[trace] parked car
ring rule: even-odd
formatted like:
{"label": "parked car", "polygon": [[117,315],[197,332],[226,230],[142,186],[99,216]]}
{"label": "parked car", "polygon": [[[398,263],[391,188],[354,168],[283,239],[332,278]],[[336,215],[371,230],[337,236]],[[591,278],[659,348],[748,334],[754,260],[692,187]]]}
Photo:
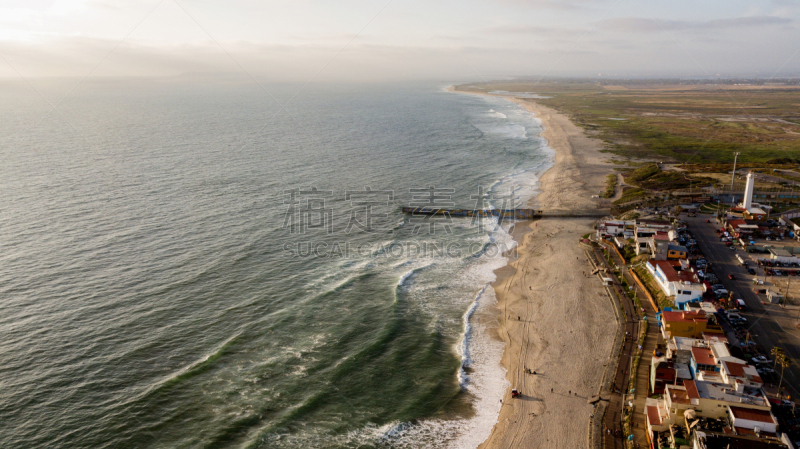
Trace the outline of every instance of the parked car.
{"label": "parked car", "polygon": [[755,364],[761,364],[768,363],[771,361],[770,360],[763,356],[758,356],[751,358],[751,362],[752,362]]}

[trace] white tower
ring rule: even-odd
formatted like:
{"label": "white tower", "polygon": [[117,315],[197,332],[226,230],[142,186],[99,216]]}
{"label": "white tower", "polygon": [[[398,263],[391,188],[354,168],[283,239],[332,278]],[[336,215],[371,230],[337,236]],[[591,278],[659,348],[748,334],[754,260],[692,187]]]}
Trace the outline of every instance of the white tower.
{"label": "white tower", "polygon": [[752,206],[752,201],[754,186],[754,178],[751,170],[746,177],[746,183],[743,200],[742,204],[744,209],[750,209]]}

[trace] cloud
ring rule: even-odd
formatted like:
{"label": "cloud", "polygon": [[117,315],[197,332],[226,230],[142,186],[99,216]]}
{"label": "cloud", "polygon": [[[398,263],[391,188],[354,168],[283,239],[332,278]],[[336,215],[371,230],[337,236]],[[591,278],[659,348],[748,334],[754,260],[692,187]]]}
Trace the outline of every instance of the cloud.
{"label": "cloud", "polygon": [[643,18],[618,18],[605,20],[599,24],[599,28],[614,31],[641,33],[646,32],[676,31],[689,30],[717,30],[722,29],[787,25],[793,22],[793,19],[771,16],[753,16],[751,17],[744,17],[706,21],[696,21],[674,20]]}
{"label": "cloud", "polygon": [[568,1],[550,0],[494,0],[490,3],[497,3],[509,5],[529,7],[539,9],[572,10],[587,9],[588,5],[594,5],[601,2],[597,1],[587,0],[572,0]]}

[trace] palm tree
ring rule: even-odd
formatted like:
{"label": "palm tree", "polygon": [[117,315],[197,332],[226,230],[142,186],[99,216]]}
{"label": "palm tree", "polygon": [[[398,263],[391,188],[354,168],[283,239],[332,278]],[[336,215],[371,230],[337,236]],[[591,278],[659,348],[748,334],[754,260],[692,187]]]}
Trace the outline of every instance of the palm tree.
{"label": "palm tree", "polygon": [[778,360],[785,355],[785,350],[784,352],[783,348],[777,347],[773,347],[771,351],[771,353],[774,357],[775,358],[773,370],[777,367]]}
{"label": "palm tree", "polygon": [[782,380],[783,380],[785,368],[791,365],[791,359],[783,353],[778,360],[778,363],[780,363],[782,367],[781,377],[780,379],[778,391],[779,393],[779,397],[781,396],[780,391],[781,393]]}

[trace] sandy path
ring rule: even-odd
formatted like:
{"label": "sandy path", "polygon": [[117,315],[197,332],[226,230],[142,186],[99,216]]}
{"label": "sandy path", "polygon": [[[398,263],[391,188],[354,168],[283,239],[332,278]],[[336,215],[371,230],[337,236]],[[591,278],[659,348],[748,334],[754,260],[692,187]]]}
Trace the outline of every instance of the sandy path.
{"label": "sandy path", "polygon": [[[586,400],[597,393],[605,366],[609,360],[616,328],[614,310],[597,277],[583,275],[589,270],[582,247],[577,243],[581,235],[591,231],[592,219],[544,219],[531,224],[531,231],[523,236],[518,259],[510,264],[517,270],[498,271],[498,276],[506,276],[494,284],[501,313],[497,334],[507,344],[502,361],[508,372],[507,376],[512,388],[520,389],[523,398],[511,399],[510,390],[506,392],[497,423],[481,448],[578,448],[587,446],[589,418],[594,408]],[[556,153],[556,164],[542,176],[542,192],[536,200],[540,209],[595,209],[597,200],[590,198],[602,190],[610,165],[602,162],[601,143],[586,136],[563,115],[528,100],[508,98],[536,113],[546,128],[543,134]],[[524,373],[526,367],[536,371],[536,375]]]}

